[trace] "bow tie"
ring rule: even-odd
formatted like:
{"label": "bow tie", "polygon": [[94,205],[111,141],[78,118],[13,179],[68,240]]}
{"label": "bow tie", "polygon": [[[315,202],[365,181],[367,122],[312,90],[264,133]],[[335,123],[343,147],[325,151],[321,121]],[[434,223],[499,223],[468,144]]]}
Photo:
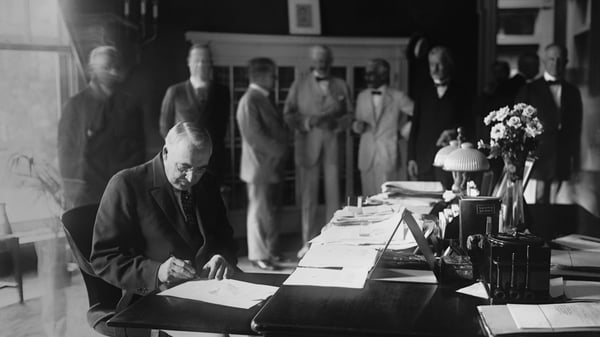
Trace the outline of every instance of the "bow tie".
{"label": "bow tie", "polygon": [[546,80],[546,83],[551,86],[554,85],[560,85],[561,83],[560,81],[554,80]]}
{"label": "bow tie", "polygon": [[383,92],[376,90],[371,91],[371,94],[374,95],[381,95],[382,93]]}
{"label": "bow tie", "polygon": [[326,81],[330,79],[327,77],[322,77],[316,76],[315,78],[317,82]]}

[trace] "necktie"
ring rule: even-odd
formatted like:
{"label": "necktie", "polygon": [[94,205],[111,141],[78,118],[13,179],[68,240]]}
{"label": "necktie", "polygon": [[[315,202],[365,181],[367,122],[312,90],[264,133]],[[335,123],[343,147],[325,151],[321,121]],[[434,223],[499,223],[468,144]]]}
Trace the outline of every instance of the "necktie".
{"label": "necktie", "polygon": [[329,79],[326,77],[322,77],[316,76],[315,78],[317,82],[325,81]]}
{"label": "necktie", "polygon": [[434,83],[435,87],[445,87],[447,86],[447,82],[442,82],[444,83]]}
{"label": "necktie", "polygon": [[382,92],[377,90],[373,90],[372,92],[371,90],[372,95],[381,95],[382,93]]}
{"label": "necktie", "polygon": [[189,232],[194,243],[198,243],[198,247],[202,245],[202,238],[196,217],[196,214],[193,199],[191,193],[187,191],[181,191],[181,201],[185,219],[186,226]]}
{"label": "necktie", "polygon": [[561,84],[560,81],[552,80],[546,80],[546,83],[551,86],[554,85],[559,85]]}

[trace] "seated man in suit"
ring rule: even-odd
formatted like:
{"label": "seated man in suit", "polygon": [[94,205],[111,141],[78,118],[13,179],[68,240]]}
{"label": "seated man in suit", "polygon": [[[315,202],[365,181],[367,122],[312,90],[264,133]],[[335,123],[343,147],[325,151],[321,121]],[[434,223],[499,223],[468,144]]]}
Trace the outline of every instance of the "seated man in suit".
{"label": "seated man in suit", "polygon": [[189,122],[177,123],[168,133],[163,150],[153,159],[141,165],[121,171],[112,177],[101,200],[94,229],[91,258],[92,267],[99,277],[124,290],[125,295],[144,295],[156,289],[162,284],[204,276],[221,279],[232,276],[237,262],[236,247],[221,196],[212,176],[206,172],[212,150],[211,138],[206,130]]}
{"label": "seated man in suit", "polygon": [[390,69],[389,63],[382,59],[373,59],[367,65],[365,78],[369,88],[364,90],[359,94],[356,105],[355,120],[353,124],[353,130],[361,135],[358,158],[358,164],[361,172],[362,194],[367,195],[373,195],[381,192],[381,185],[386,181],[398,179],[399,154],[398,135],[407,121],[407,117],[413,113],[413,101],[404,93],[394,88],[389,87]]}
{"label": "seated man in suit", "polygon": [[239,102],[236,116],[242,139],[242,152],[240,168],[240,177],[247,185],[248,200],[247,225],[248,259],[260,269],[273,270],[278,267],[271,260],[277,256],[275,252],[278,236],[277,224],[275,220],[277,205],[276,191],[283,175],[282,164],[286,152],[289,132],[280,113],[278,113],[268,97],[275,84],[275,63],[269,58],[254,58],[249,63],[248,71],[250,82],[249,88]]}

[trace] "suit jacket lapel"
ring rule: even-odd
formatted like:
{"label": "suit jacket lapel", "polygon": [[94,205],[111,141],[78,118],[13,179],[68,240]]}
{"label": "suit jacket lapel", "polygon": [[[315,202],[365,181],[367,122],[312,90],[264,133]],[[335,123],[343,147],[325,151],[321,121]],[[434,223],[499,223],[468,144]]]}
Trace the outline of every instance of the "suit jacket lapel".
{"label": "suit jacket lapel", "polygon": [[380,107],[376,113],[377,118],[376,123],[376,125],[378,125],[383,115],[386,110],[392,103],[392,96],[389,90],[385,90],[385,92],[382,98],[381,104]]}
{"label": "suit jacket lapel", "polygon": [[174,193],[171,186],[166,177],[162,160],[160,153],[154,158],[152,168],[153,166],[154,181],[153,186],[150,191],[150,193],[173,227],[184,240],[191,248],[195,248],[191,240],[191,236],[186,227],[184,218],[180,210]]}

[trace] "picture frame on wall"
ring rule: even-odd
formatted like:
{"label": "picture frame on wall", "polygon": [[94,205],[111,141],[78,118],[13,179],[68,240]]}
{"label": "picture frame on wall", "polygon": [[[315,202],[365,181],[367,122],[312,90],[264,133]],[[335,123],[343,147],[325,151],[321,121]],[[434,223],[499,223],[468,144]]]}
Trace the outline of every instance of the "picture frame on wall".
{"label": "picture frame on wall", "polygon": [[309,35],[321,35],[321,26],[320,15],[319,0],[288,0],[289,26],[290,34]]}

